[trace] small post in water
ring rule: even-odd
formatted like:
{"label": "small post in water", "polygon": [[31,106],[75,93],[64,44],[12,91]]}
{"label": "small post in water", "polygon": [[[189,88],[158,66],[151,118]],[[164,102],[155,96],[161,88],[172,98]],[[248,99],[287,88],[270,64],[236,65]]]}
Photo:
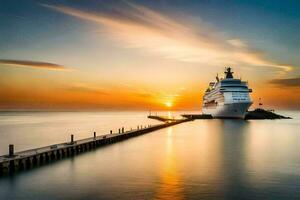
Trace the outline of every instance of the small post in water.
{"label": "small post in water", "polygon": [[110,134],[112,134],[112,130],[110,130]]}
{"label": "small post in water", "polygon": [[75,135],[71,134],[71,142],[69,143],[73,144],[74,142],[74,136]]}
{"label": "small post in water", "polygon": [[122,133],[124,133],[124,127],[122,127]]}
{"label": "small post in water", "polygon": [[96,132],[94,132],[94,139],[96,139]]}
{"label": "small post in water", "polygon": [[9,157],[13,157],[14,155],[14,146],[15,145],[11,144],[9,146]]}

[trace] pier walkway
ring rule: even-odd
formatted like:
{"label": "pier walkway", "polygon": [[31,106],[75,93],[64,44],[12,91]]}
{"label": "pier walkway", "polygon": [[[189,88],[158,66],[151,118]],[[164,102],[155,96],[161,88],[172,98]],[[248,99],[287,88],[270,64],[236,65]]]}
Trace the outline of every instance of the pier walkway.
{"label": "pier walkway", "polygon": [[164,122],[174,122],[182,120],[183,119],[168,118],[170,117],[164,116],[150,115],[148,115],[148,118],[153,119]]}
{"label": "pier walkway", "polygon": [[9,154],[7,155],[0,156],[0,175],[23,170],[42,165],[61,159],[65,157],[74,156],[82,152],[85,152],[95,148],[114,143],[144,134],[157,130],[168,127],[188,121],[191,121],[191,119],[184,119],[180,120],[167,121],[166,123],[157,125],[139,126],[135,130],[125,131],[123,127],[119,129],[118,133],[113,133],[112,131],[108,134],[97,136],[95,131],[93,137],[75,141],[72,134],[70,141],[65,143],[56,144],[44,147],[32,149],[15,153],[14,152],[14,146],[9,144]]}

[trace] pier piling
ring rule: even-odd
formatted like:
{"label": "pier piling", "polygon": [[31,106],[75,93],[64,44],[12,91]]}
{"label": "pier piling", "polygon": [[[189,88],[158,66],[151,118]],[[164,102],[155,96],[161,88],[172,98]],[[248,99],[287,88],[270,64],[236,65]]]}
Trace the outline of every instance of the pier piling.
{"label": "pier piling", "polygon": [[75,135],[71,134],[71,139],[70,143],[73,144],[74,142],[74,136]]}
{"label": "pier piling", "polygon": [[15,145],[11,144],[9,146],[9,157],[13,157],[14,155],[14,146]]}
{"label": "pier piling", "polygon": [[94,140],[96,137],[96,132],[94,132]]}

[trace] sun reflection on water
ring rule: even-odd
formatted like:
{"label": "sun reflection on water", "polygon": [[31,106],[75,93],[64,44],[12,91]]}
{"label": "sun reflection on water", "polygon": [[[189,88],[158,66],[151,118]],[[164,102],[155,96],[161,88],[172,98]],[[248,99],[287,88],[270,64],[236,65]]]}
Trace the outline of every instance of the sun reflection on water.
{"label": "sun reflection on water", "polygon": [[167,135],[166,146],[164,154],[165,154],[165,159],[163,163],[163,165],[160,172],[160,177],[161,177],[158,189],[154,199],[170,199],[179,200],[184,199],[183,187],[182,180],[179,173],[177,162],[176,152],[174,151],[173,144],[173,138],[172,136],[173,130],[171,126],[167,131]]}

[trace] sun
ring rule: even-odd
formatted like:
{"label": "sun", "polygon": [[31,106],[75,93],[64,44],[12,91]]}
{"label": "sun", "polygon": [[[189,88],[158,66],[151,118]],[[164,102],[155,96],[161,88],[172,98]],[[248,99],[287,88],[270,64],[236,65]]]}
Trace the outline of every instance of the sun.
{"label": "sun", "polygon": [[171,107],[173,106],[173,103],[171,102],[166,102],[165,105],[170,108]]}

